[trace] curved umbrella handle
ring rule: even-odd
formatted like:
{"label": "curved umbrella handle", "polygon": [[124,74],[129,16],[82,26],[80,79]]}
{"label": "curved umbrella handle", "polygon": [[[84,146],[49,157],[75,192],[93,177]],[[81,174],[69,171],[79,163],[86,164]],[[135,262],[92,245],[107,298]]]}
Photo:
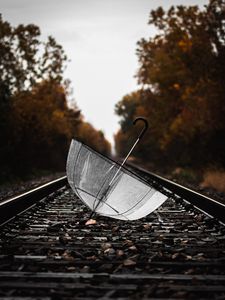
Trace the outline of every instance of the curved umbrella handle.
{"label": "curved umbrella handle", "polygon": [[142,117],[137,117],[133,122],[134,126],[138,121],[140,121],[144,122],[144,127],[140,133],[138,137],[139,141],[141,139],[147,130],[149,126],[147,119],[146,119]]}
{"label": "curved umbrella handle", "polygon": [[[144,122],[144,127],[140,133],[136,141],[135,142],[127,155],[120,166],[111,180],[108,185],[108,187],[104,193],[101,197],[102,200],[104,196],[105,197],[110,189],[111,186],[117,175],[120,171],[123,166],[130,155],[137,144],[143,136],[148,128],[148,122],[145,118],[141,117],[137,117],[133,122],[134,126],[138,121],[140,121]],[[100,199],[99,201],[93,210],[90,216],[90,220],[94,213],[95,215],[96,210],[98,207],[101,201]],[[115,167],[115,164],[114,165]]]}

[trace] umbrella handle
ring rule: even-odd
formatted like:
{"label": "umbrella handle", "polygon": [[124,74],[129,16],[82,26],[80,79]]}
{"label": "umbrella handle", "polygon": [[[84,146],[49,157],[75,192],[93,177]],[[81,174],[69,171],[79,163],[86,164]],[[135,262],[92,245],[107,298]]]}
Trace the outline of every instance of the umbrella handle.
{"label": "umbrella handle", "polygon": [[138,137],[139,141],[141,139],[147,130],[149,126],[147,119],[146,119],[142,117],[137,117],[133,122],[134,126],[138,121],[140,121],[144,122],[144,127],[140,133]]}
{"label": "umbrella handle", "polygon": [[[108,186],[108,187],[104,193],[104,194],[101,199],[103,199],[104,195],[106,195],[110,188],[117,175],[120,171],[123,166],[130,155],[137,144],[143,136],[148,128],[148,122],[145,118],[141,117],[137,117],[133,122],[134,126],[138,121],[140,121],[144,122],[144,127],[140,133],[136,141],[135,142],[127,155],[120,166],[111,180]],[[96,210],[99,205],[101,200],[99,200],[99,201],[95,207],[94,208],[89,218],[90,218],[95,214]],[[115,208],[114,210],[116,211]]]}

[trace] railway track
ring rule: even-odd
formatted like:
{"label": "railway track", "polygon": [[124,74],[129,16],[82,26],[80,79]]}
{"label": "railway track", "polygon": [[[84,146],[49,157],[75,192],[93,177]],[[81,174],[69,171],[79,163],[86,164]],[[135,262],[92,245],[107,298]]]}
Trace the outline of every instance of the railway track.
{"label": "railway track", "polygon": [[[225,226],[221,222],[224,215],[224,205],[219,206],[221,213],[215,217],[209,216],[213,214],[211,199],[205,198],[205,207],[196,208],[196,194],[192,194],[193,204],[183,199],[179,191],[175,190],[145,171],[139,169],[140,174],[168,195],[168,200],[157,211],[138,221],[126,222],[97,216],[95,225],[84,225],[90,214],[84,205],[75,196],[65,182],[65,178],[61,178],[56,185],[45,187],[45,192],[40,188],[36,191],[28,193],[21,198],[17,197],[0,205],[0,216],[3,224],[0,229],[0,300],[57,299],[177,299],[225,299]],[[218,211],[218,203],[213,207]]]}

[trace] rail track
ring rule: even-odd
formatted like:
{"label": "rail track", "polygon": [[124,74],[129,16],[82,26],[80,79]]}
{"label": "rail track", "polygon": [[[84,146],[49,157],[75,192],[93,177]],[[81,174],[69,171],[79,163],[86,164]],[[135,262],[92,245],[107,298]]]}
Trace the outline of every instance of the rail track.
{"label": "rail track", "polygon": [[97,216],[95,225],[84,225],[90,214],[86,207],[79,201],[66,184],[66,178],[64,177],[53,183],[20,196],[0,204],[0,219],[2,224],[0,229],[0,300],[57,299],[166,299],[225,299],[225,227],[223,223],[225,212],[224,206],[206,197],[200,196],[175,185],[143,170],[137,170],[145,179],[150,181],[168,195],[168,200],[157,211],[138,221],[126,222]]}

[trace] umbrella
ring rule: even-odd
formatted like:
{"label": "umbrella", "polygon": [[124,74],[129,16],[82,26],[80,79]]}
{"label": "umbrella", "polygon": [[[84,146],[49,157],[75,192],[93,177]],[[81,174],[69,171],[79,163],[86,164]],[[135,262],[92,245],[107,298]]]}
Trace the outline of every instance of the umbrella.
{"label": "umbrella", "polygon": [[123,162],[120,164],[94,150],[80,141],[72,139],[67,159],[67,176],[69,184],[76,195],[91,209],[92,213],[97,213],[104,216],[124,220],[134,220],[139,219],[147,215],[153,211],[166,201],[167,196],[158,191],[154,188],[140,176],[127,169],[124,165],[134,148],[143,136],[148,127],[148,123],[146,119],[139,117],[134,120],[134,125],[139,121],[144,122],[144,127]]}

